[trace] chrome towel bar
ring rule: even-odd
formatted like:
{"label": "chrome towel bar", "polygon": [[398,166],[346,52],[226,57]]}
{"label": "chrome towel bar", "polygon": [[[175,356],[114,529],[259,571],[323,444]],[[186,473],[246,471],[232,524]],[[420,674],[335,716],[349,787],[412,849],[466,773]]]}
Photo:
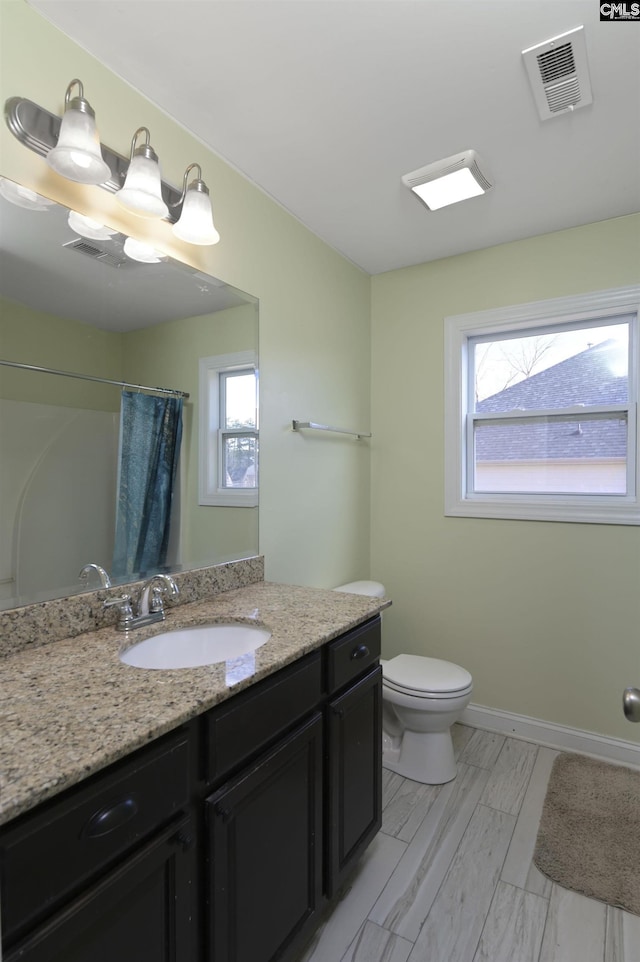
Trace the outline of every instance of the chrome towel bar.
{"label": "chrome towel bar", "polygon": [[292,430],[297,431],[304,429],[309,429],[344,434],[352,436],[358,440],[372,437],[371,433],[363,432],[335,427],[314,422],[308,421],[302,421],[293,419],[292,422]]}

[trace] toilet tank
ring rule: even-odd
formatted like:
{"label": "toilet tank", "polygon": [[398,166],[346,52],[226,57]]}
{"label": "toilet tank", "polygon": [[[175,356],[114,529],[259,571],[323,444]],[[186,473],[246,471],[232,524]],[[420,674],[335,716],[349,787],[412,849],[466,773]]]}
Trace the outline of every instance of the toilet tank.
{"label": "toilet tank", "polygon": [[377,581],[361,580],[348,583],[338,586],[332,590],[345,593],[352,593],[371,597],[382,598],[385,596],[385,586]]}

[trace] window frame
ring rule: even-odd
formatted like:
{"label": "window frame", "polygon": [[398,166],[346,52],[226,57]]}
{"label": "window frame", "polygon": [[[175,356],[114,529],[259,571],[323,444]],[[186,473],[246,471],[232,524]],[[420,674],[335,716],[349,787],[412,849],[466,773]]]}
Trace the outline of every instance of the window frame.
{"label": "window frame", "polygon": [[[640,337],[638,331],[640,312],[640,284],[624,287],[448,317],[444,318],[445,336],[445,516],[522,520],[536,520],[615,524],[640,524],[640,440],[637,414],[640,366]],[[561,325],[573,324],[578,327],[609,320],[620,315],[630,315],[627,477],[631,486],[626,495],[530,494],[469,492],[467,449],[473,434],[469,424],[473,410],[468,401],[472,397],[469,341],[487,335],[525,334],[531,330],[552,330]]]}
{"label": "window frame", "polygon": [[[199,367],[199,504],[205,506],[258,507],[259,499],[259,481],[253,488],[230,488],[220,484],[219,472],[223,461],[222,447],[225,436],[250,436],[259,441],[259,425],[253,430],[237,430],[224,428],[220,419],[223,413],[220,390],[224,374],[252,370],[256,379],[256,392],[258,392],[259,377],[257,355],[253,350],[200,358]],[[215,433],[215,443],[211,440]]]}

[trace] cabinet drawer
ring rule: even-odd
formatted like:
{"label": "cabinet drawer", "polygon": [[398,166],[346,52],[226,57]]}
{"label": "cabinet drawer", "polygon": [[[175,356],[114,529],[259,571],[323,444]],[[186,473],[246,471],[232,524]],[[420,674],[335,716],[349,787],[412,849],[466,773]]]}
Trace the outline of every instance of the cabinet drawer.
{"label": "cabinet drawer", "polygon": [[322,683],[321,652],[317,651],[260,683],[245,693],[237,695],[227,704],[210,712],[206,719],[206,745],[205,778],[209,784],[242,763],[267,745],[317,706],[322,699]]}
{"label": "cabinet drawer", "polygon": [[329,694],[336,691],[357,677],[379,660],[381,649],[381,617],[376,618],[358,627],[341,638],[327,645],[327,685]]}
{"label": "cabinet drawer", "polygon": [[72,900],[35,930],[31,929],[22,940],[11,947],[4,957],[5,962],[141,962],[195,962],[200,956],[197,946],[197,924],[189,898],[197,874],[195,845],[191,842],[194,827],[188,817],[166,826],[137,848],[134,854],[120,862],[114,869],[83,890]]}
{"label": "cabinet drawer", "polygon": [[0,851],[3,936],[8,940],[19,929],[46,915],[74,891],[80,889],[89,879],[186,806],[189,799],[189,767],[188,732],[183,729],[153,747],[137,753],[133,758],[98,775],[77,789],[73,789],[32,815],[28,815],[0,834]]}

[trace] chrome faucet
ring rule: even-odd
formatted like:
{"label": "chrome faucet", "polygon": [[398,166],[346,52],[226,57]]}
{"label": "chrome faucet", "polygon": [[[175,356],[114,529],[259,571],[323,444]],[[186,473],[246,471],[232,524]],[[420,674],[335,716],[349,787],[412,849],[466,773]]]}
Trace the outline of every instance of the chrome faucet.
{"label": "chrome faucet", "polygon": [[163,596],[174,598],[179,595],[179,588],[175,581],[169,574],[156,574],[143,584],[141,588],[136,608],[138,612],[134,616],[131,595],[125,593],[119,597],[105,600],[103,604],[104,608],[119,607],[120,617],[117,626],[117,630],[128,632],[133,629],[165,620],[165,616]]}
{"label": "chrome faucet", "polygon": [[174,579],[170,575],[158,573],[152,576],[148,581],[144,583],[141,589],[138,604],[138,616],[144,617],[149,615],[158,614],[164,619],[163,595],[172,598],[179,596],[179,589]]}
{"label": "chrome faucet", "polygon": [[87,583],[91,571],[95,571],[99,578],[102,587],[107,588],[111,588],[111,580],[106,570],[98,564],[94,563],[90,563],[85,565],[80,571],[78,575],[78,579],[83,582]]}

